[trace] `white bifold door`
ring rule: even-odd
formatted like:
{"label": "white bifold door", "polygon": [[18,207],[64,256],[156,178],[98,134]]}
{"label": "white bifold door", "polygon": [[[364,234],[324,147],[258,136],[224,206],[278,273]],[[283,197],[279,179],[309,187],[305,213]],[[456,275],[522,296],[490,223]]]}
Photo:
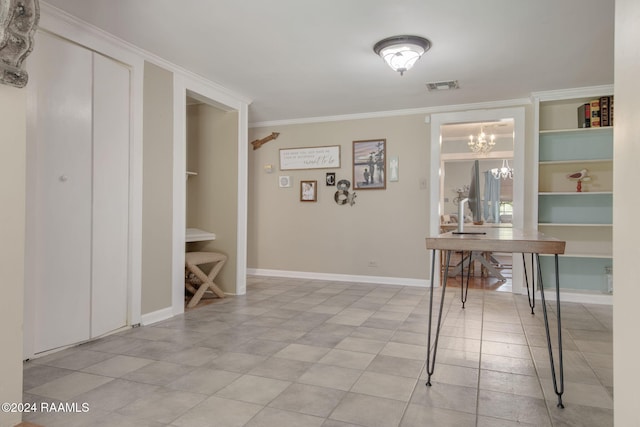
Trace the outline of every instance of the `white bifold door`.
{"label": "white bifold door", "polygon": [[27,211],[25,285],[25,358],[53,349],[88,340],[127,325],[129,280],[128,254],[130,111],[130,70],[122,64],[76,44],[39,31],[29,63],[27,153]]}

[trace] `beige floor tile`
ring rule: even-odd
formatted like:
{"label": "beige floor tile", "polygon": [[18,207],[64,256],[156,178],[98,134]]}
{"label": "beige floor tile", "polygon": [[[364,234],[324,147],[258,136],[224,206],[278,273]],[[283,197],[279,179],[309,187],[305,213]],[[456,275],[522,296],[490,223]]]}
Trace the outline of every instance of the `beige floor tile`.
{"label": "beige floor tile", "polygon": [[348,368],[365,370],[376,356],[374,354],[352,351],[336,349],[332,349],[318,362],[321,363]]}
{"label": "beige floor tile", "polygon": [[321,364],[315,364],[306,371],[297,381],[301,383],[336,389],[345,391],[349,390],[361,375],[363,371],[353,369]]}
{"label": "beige floor tile", "polygon": [[215,418],[215,427],[242,427],[263,408],[263,406],[234,400],[230,400],[212,396],[203,401],[173,421],[172,424],[179,427],[211,427]]}
{"label": "beige floor tile", "polygon": [[162,389],[140,398],[116,411],[123,415],[134,418],[154,421],[168,424],[195,406],[206,398],[205,395],[180,391]]}
{"label": "beige floor tile", "polygon": [[434,408],[427,410],[423,405],[411,404],[407,408],[401,423],[400,427],[438,426],[474,427],[476,427],[476,417],[472,414],[456,411]]}
{"label": "beige floor tile", "polygon": [[320,387],[304,384],[292,384],[267,406],[274,408],[327,418],[346,393],[343,391],[324,387]]}
{"label": "beige floor tile", "polygon": [[538,426],[551,426],[551,422],[547,411],[547,407],[544,400],[535,398],[505,393],[484,390],[480,390],[479,394],[478,409],[478,414],[485,416],[512,421],[528,423]]}
{"label": "beige floor tile", "polygon": [[472,414],[476,414],[477,396],[478,393],[477,388],[466,387],[437,382],[435,378],[432,379],[432,386],[426,386],[424,381],[419,381],[416,385],[410,403],[423,406],[428,410],[432,408],[437,408],[463,412]]}
{"label": "beige floor tile", "polygon": [[[24,363],[24,402],[88,402],[92,410],[85,414],[25,414],[25,420],[50,427],[96,426],[177,427],[265,427],[294,425],[304,427],[406,427],[430,425],[493,427],[572,425],[583,427],[613,426],[612,306],[563,303],[563,342],[566,389],[563,398],[565,409],[556,408],[541,305],[531,316],[526,296],[470,288],[465,310],[460,306],[460,287],[448,286],[432,387],[427,387],[425,366],[430,292],[429,288],[249,276],[247,295],[218,300],[153,325],[131,329]],[[555,304],[548,303],[554,355],[558,359],[558,344],[555,338]],[[434,304],[439,307],[441,289],[434,289]]]}
{"label": "beige floor tile", "polygon": [[287,381],[280,380],[249,375],[243,375],[214,394],[217,396],[223,398],[243,401],[245,402],[266,405],[274,399],[288,387],[291,383]]}
{"label": "beige floor tile", "polygon": [[480,375],[480,389],[509,393],[541,399],[543,395],[540,385],[539,379],[533,376],[523,375],[487,370],[481,370]]}
{"label": "beige floor tile", "polygon": [[165,385],[190,372],[195,368],[168,362],[158,361],[144,366],[136,370],[130,372],[121,377],[127,380],[157,385]]}
{"label": "beige floor tile", "polygon": [[167,388],[186,391],[208,395],[212,395],[233,382],[243,374],[234,372],[203,368],[198,368],[166,385]]}
{"label": "beige floor tile", "polygon": [[25,391],[28,393],[65,401],[76,397],[113,380],[112,378],[91,374],[79,372],[73,372],[67,375]]}
{"label": "beige floor tile", "polygon": [[260,412],[246,424],[246,427],[281,427],[285,426],[308,427],[320,427],[324,421],[324,418],[293,412],[281,410],[274,408],[265,408]]}
{"label": "beige floor tile", "polygon": [[392,342],[388,342],[380,352],[381,355],[392,356],[402,358],[420,360],[425,361],[426,359],[427,347],[409,344],[398,343]]}
{"label": "beige floor tile", "polygon": [[405,404],[405,402],[354,393],[349,393],[345,397],[332,413],[330,418],[336,420],[368,427],[382,427],[397,426],[401,419]]}
{"label": "beige floor tile", "polygon": [[408,401],[414,388],[417,379],[368,371],[363,373],[351,389],[351,392],[403,401]]}
{"label": "beige floor tile", "polygon": [[253,368],[248,373],[252,375],[289,381],[295,381],[308,369],[314,364],[314,363],[276,357],[271,357]]}
{"label": "beige floor tile", "polygon": [[288,345],[276,353],[275,352],[275,357],[310,362],[317,362],[329,352],[331,348],[313,346],[293,343]]}
{"label": "beige floor tile", "polygon": [[342,340],[336,347],[337,349],[368,353],[372,354],[376,354],[380,352],[384,346],[385,346],[386,342],[377,340],[358,338],[348,337]]}
{"label": "beige floor tile", "polygon": [[153,360],[122,355],[112,356],[111,358],[82,369],[83,372],[112,377],[120,377],[128,373],[136,370],[154,362]]}

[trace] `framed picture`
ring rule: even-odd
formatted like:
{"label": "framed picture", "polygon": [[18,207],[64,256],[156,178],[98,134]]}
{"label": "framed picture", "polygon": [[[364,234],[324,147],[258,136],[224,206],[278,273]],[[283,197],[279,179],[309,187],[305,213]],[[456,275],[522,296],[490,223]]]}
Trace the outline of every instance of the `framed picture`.
{"label": "framed picture", "polygon": [[389,181],[392,182],[397,182],[399,179],[399,161],[398,156],[393,156],[389,157]]}
{"label": "framed picture", "polygon": [[287,188],[291,186],[291,181],[290,176],[279,176],[279,187],[282,188]]}
{"label": "framed picture", "polygon": [[300,201],[305,202],[313,202],[317,201],[317,181],[313,180],[314,181],[300,181]]}
{"label": "framed picture", "polygon": [[353,141],[353,186],[354,190],[378,189],[386,189],[386,139],[377,139],[373,140]]}
{"label": "framed picture", "polygon": [[280,149],[280,170],[296,170],[311,169],[340,168],[340,146],[324,146],[322,147],[292,148]]}
{"label": "framed picture", "polygon": [[337,175],[333,172],[329,172],[331,173],[326,173],[326,185],[329,186],[335,186],[336,184],[336,180],[335,175]]}

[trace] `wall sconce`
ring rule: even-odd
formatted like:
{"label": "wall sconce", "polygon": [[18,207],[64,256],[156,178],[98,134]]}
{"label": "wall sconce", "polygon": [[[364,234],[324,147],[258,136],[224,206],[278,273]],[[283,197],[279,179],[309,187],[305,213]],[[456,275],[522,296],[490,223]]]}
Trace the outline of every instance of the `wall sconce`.
{"label": "wall sconce", "polygon": [[376,43],[373,48],[374,52],[383,58],[386,63],[395,71],[397,71],[402,75],[406,71],[412,68],[417,60],[431,47],[431,42],[425,38],[417,36],[407,35],[395,36],[384,39]]}

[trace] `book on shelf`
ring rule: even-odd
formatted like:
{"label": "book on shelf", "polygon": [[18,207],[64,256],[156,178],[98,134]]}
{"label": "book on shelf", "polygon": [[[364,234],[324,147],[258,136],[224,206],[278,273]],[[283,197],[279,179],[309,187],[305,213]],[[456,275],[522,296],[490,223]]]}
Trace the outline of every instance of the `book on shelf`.
{"label": "book on shelf", "polygon": [[600,124],[602,127],[609,126],[609,97],[607,96],[602,96],[604,97],[600,97],[599,101],[600,107]]}
{"label": "book on shelf", "polygon": [[591,114],[590,119],[590,127],[600,127],[600,102],[599,98],[594,100],[590,101]]}
{"label": "book on shelf", "polygon": [[578,107],[578,128],[589,128],[590,126],[590,115],[591,117],[590,108],[590,103],[586,103]]}
{"label": "book on shelf", "polygon": [[595,99],[578,106],[577,110],[578,120],[578,128],[603,127],[613,126],[613,96],[604,96],[597,99]]}
{"label": "book on shelf", "polygon": [[609,98],[609,125],[612,126],[614,125],[614,98],[615,97],[611,96]]}

